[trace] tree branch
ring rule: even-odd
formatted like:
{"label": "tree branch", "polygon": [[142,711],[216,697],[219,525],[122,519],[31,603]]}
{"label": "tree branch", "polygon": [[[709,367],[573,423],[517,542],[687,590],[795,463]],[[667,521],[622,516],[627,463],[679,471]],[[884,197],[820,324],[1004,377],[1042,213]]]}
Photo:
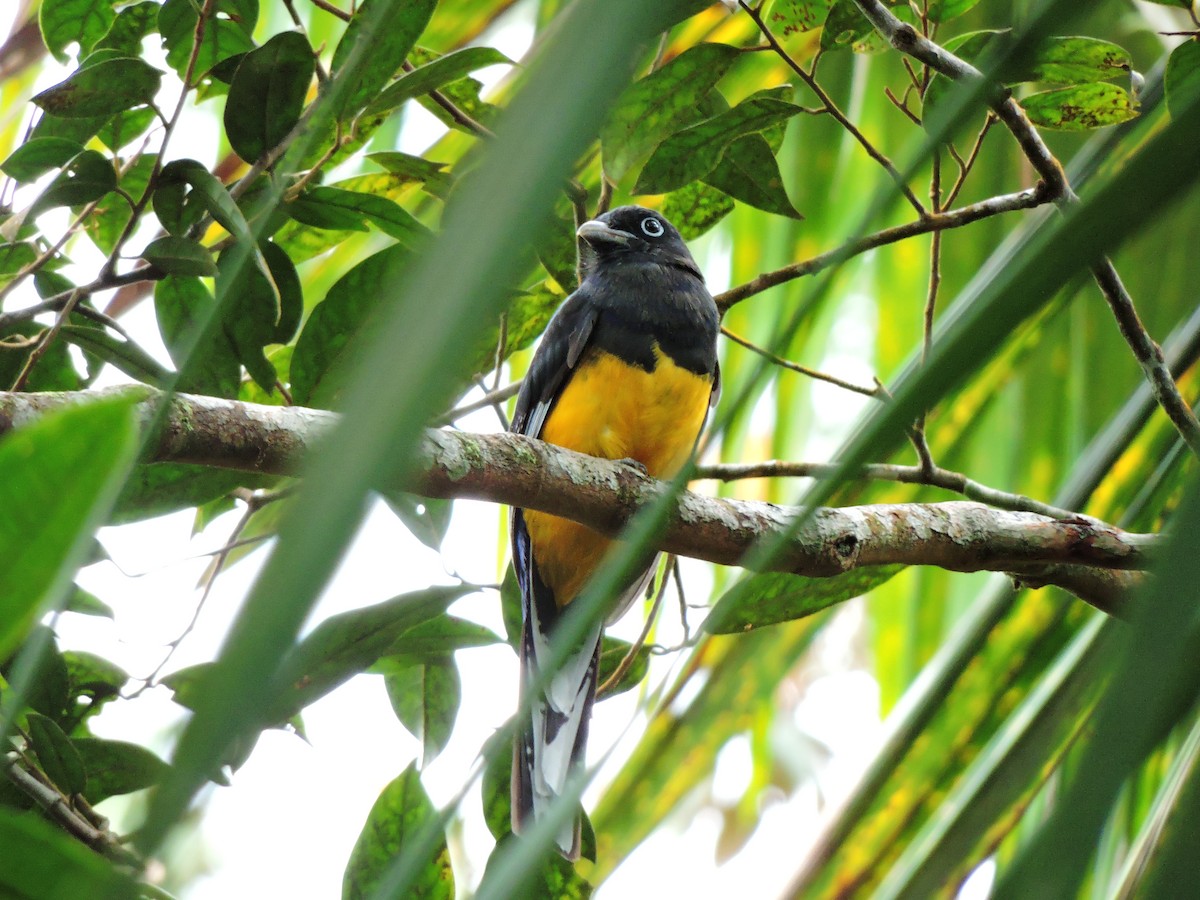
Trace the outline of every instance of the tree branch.
{"label": "tree branch", "polygon": [[[911,26],[901,21],[878,0],[854,0],[878,32],[897,50],[911,56],[949,78],[981,85],[988,104],[1016,139],[1023,153],[1040,176],[1049,194],[1059,206],[1077,201],[1065,172],[1025,113],[1004,88],[989,83],[978,69],[921,35]],[[1137,315],[1133,302],[1111,261],[1105,257],[1091,267],[1092,274],[1159,403],[1195,455],[1200,457],[1200,422],[1182,397],[1166,366],[1161,349],[1148,333]]]}
{"label": "tree branch", "polygon": [[[747,552],[764,538],[789,532],[786,547],[773,559],[771,570],[825,578],[861,567],[896,564],[933,565],[956,571],[1014,571],[1030,582],[1058,584],[1110,612],[1118,611],[1108,597],[1087,595],[1088,580],[1075,577],[1075,569],[1132,570],[1144,568],[1159,536],[1131,534],[1083,516],[1059,519],[1033,513],[999,510],[974,502],[877,505],[818,510],[791,535],[797,510],[766,503],[714,498],[683,491],[673,502],[674,508],[657,543],[658,549],[726,565],[739,565]],[[617,536],[638,511],[660,499],[669,487],[626,464],[593,458],[518,435],[426,430],[405,489],[430,497],[477,499],[535,509],[581,522],[606,535]],[[181,462],[270,474],[296,474],[309,450],[338,421],[334,413],[297,407],[274,407],[189,395],[173,396],[161,431],[148,450],[151,460]],[[55,409],[115,392],[0,394],[0,436]],[[139,399],[139,412],[147,428],[161,395],[151,388],[119,389]],[[1117,579],[1122,587],[1133,586],[1133,577]],[[1112,595],[1115,575],[1105,580]]]}

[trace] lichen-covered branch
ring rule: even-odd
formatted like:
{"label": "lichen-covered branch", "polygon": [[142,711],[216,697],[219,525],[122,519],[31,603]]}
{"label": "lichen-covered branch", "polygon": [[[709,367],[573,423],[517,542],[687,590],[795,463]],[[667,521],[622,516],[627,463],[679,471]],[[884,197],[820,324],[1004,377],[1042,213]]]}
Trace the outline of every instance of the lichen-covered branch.
{"label": "lichen-covered branch", "polygon": [[[771,570],[827,578],[859,567],[895,564],[938,566],[950,570],[1015,572],[1026,583],[1056,584],[1109,611],[1119,611],[1115,598],[1137,581],[1131,571],[1144,569],[1159,536],[1132,534],[1084,517],[1055,518],[1030,512],[1003,510],[968,501],[927,504],[897,504],[819,509],[793,532],[797,510],[766,503],[716,498],[685,491],[670,501],[674,506],[657,543],[658,549],[728,565],[739,565],[749,550],[765,538],[789,533],[785,547],[772,559]],[[427,430],[402,487],[428,497],[469,498],[532,508],[580,522],[615,537],[638,511],[660,500],[670,487],[626,464],[593,458],[519,435]],[[271,474],[298,473],[308,452],[338,420],[334,413],[297,407],[274,407],[189,395],[175,395],[148,458]],[[107,392],[0,394],[0,436],[58,407],[91,399]],[[149,388],[125,389],[140,400],[139,409],[147,428],[163,395]],[[1116,572],[1099,579],[1081,574],[1094,570]]]}

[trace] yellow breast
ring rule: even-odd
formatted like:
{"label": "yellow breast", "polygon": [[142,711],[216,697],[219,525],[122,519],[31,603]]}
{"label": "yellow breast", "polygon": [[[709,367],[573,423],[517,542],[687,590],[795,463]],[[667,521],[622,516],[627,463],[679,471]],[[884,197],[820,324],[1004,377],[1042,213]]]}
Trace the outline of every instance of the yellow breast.
{"label": "yellow breast", "polygon": [[[688,459],[707,414],[712,388],[712,378],[681,368],[655,346],[656,368],[650,373],[602,350],[587,355],[568,383],[542,428],[541,439],[580,452],[608,459],[633,459],[644,465],[651,476],[671,479]],[[529,510],[524,514],[534,556],[544,582],[553,590],[560,606],[570,603],[599,564],[612,542],[583,525]]]}

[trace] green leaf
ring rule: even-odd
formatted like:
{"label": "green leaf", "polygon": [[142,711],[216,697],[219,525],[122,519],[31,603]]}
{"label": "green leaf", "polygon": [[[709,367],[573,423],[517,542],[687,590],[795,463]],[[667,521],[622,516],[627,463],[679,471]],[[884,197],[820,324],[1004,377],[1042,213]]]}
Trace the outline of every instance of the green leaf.
{"label": "green leaf", "polygon": [[382,657],[391,653],[391,647],[404,632],[416,625],[441,615],[453,601],[473,591],[473,586],[429,587],[425,590],[402,595],[375,605],[332,616],[319,625],[288,654],[281,667],[283,688],[270,717],[273,722],[286,720],[317,699],[355,675],[365,671]]}
{"label": "green leaf", "polygon": [[[40,255],[36,246],[32,242],[23,241],[21,242],[0,244],[0,285],[6,284],[17,274],[37,260]],[[14,357],[18,354],[0,352],[0,361],[7,357]]]}
{"label": "green leaf", "polygon": [[448,743],[461,701],[461,681],[457,667],[451,655],[417,660],[407,657],[381,659],[374,668],[383,674],[388,697],[394,712],[400,722],[422,745],[422,768],[428,766]]}
{"label": "green leaf", "polygon": [[1167,104],[1172,116],[1177,116],[1190,105],[1196,93],[1200,92],[1200,42],[1192,40],[1181,44],[1173,50],[1168,60],[1164,76]]}
{"label": "green leaf", "polygon": [[236,488],[266,488],[278,483],[279,478],[189,464],[157,463],[137,466],[130,475],[114,509],[113,523],[136,521],[203,504],[228,493]]}
{"label": "green leaf", "polygon": [[823,50],[833,50],[847,48],[873,32],[873,27],[853,0],[837,0],[825,20],[819,44]]}
{"label": "green leaf", "polygon": [[29,713],[27,717],[28,730],[32,747],[38,758],[39,765],[54,786],[67,797],[84,792],[87,784],[87,774],[82,759],[70,740],[62,730],[52,719],[37,713]]}
{"label": "green leaf", "polygon": [[39,25],[46,47],[61,64],[67,61],[66,49],[72,42],[79,45],[79,55],[84,57],[92,48],[94,44],[108,32],[116,17],[112,0],[43,0],[39,12]]}
{"label": "green leaf", "polygon": [[[1097,81],[1105,81],[1118,77],[1128,77],[1132,67],[1132,61],[1128,52],[1115,43],[1088,37],[1052,37],[1041,43],[1034,58],[1026,64],[1030,67],[1018,76],[1020,81],[1037,81],[1068,85]],[[1016,82],[1017,78],[1011,78],[1005,73],[1005,81]]]}
{"label": "green leaf", "polygon": [[100,855],[38,817],[0,807],[0,846],[5,847],[5,864],[0,867],[0,894],[16,898],[36,898],[40,900],[78,900],[83,897],[96,900],[125,900],[138,895],[134,883]]}
{"label": "green leaf", "polygon": [[500,591],[501,611],[507,642],[515,649],[519,647],[523,624],[523,614],[521,592],[511,563],[506,569]]}
{"label": "green leaf", "polygon": [[457,80],[478,69],[499,64],[513,65],[513,61],[492,47],[468,47],[449,53],[406,73],[385,88],[375,99],[368,103],[365,110],[368,114],[390,112],[408,100],[428,93]]}
{"label": "green leaf", "polygon": [[338,118],[350,118],[379,92],[401,66],[429,22],[437,0],[415,0],[391,11],[385,24],[370,30],[367,24],[373,20],[373,6],[389,0],[363,0],[334,51],[331,74],[336,78],[354,53],[369,53],[369,60],[359,73],[358,80],[337,101]]}
{"label": "green leaf", "polygon": [[664,215],[675,225],[685,240],[693,240],[707,232],[734,209],[734,200],[721,191],[707,184],[697,181],[669,193],[664,200],[662,210]]}
{"label": "green leaf", "polygon": [[236,274],[228,275],[231,264],[242,259],[231,251],[223,252],[218,260],[217,294],[229,296],[223,315],[223,328],[238,358],[262,389],[268,393],[274,392],[277,374],[273,365],[263,352],[265,346],[272,343],[286,343],[294,335],[303,312],[303,295],[298,275],[287,253],[268,240],[258,247],[266,262],[270,280],[259,267],[248,265],[237,266]]}
{"label": "green leaf", "polygon": [[288,31],[276,35],[265,44],[242,57],[230,86],[224,113],[224,122],[229,143],[242,159],[252,163],[279,144],[292,130],[299,119],[313,74],[315,65],[313,52],[306,38],[300,32]]}
{"label": "green leaf", "polygon": [[[100,712],[104,704],[117,697],[129,678],[128,674],[111,662],[94,654],[78,651],[68,651],[62,654],[68,681],[68,696],[67,709],[68,715],[64,720],[64,727],[73,734],[81,723]],[[76,587],[76,593],[66,608],[72,610],[82,591]],[[103,612],[88,612],[112,617],[111,610],[102,604]],[[95,603],[100,604],[99,600],[93,599]]]}
{"label": "green leaf", "polygon": [[[458,109],[475,122],[487,126],[493,125],[499,108],[482,100],[481,95],[484,85],[478,80],[468,75],[442,85],[438,92]],[[428,94],[416,96],[416,101],[448,128],[474,136],[473,126],[467,124],[445,109]],[[419,67],[430,64],[442,58],[440,54],[426,48],[414,47],[409,57],[410,62]]]}
{"label": "green leaf", "polygon": [[706,631],[713,634],[731,634],[806,617],[838,603],[864,594],[889,580],[904,567],[897,565],[859,568],[830,578],[813,578],[783,573],[763,573],[752,575],[738,582],[719,599],[704,625]]}
{"label": "green leaf", "polygon": [[0,170],[20,183],[32,182],[53,169],[61,168],[85,150],[79,142],[60,137],[43,137],[30,139],[17,148],[0,166]]}
{"label": "green leaf", "polygon": [[774,0],[764,18],[774,34],[779,37],[785,38],[792,34],[813,30],[824,23],[835,0]]}
{"label": "green leaf", "polygon": [[53,413],[9,433],[0,443],[0,508],[7,511],[0,519],[0,558],[6,561],[0,572],[0,660],[22,642],[40,613],[55,607],[68,592],[77,566],[85,559],[93,536],[112,504],[136,449],[136,431],[130,402],[126,400],[110,400],[76,406]]}
{"label": "green leaf", "polygon": [[1034,124],[1047,128],[1069,131],[1082,131],[1119,124],[1136,117],[1138,113],[1138,104],[1126,90],[1115,85],[1104,83],[1088,83],[1036,93],[1021,99],[1020,104]]}
{"label": "green leaf", "polygon": [[65,611],[86,615],[102,617],[111,619],[115,617],[112,608],[93,594],[75,585],[73,592],[70,596],[64,608]]}
{"label": "green leaf", "polygon": [[[422,786],[414,763],[384,789],[373,806],[349,858],[343,881],[342,900],[355,900],[372,897],[395,859],[418,851],[423,857],[415,880],[404,896],[429,900],[451,900],[454,896],[454,881],[447,844],[438,813]],[[428,830],[436,830],[437,837],[431,842],[426,836]]]}
{"label": "green leaf", "polygon": [[93,805],[109,797],[126,794],[154,786],[161,781],[169,770],[169,766],[155,754],[139,745],[122,741],[93,738],[78,738],[73,742],[86,768],[87,774],[86,798]]}
{"label": "green leaf", "polygon": [[112,335],[100,328],[71,325],[62,325],[59,333],[64,339],[110,364],[133,379],[157,387],[164,387],[170,379],[170,373],[160,364],[135,343]]}
{"label": "green leaf", "polygon": [[[216,0],[216,14],[207,20],[192,74],[191,83],[195,84],[219,63],[232,57],[249,52],[254,48],[252,36],[258,16],[259,6],[258,0]],[[158,18],[158,27],[167,49],[167,63],[183,78],[192,54],[199,7],[190,0],[167,0],[162,6]]]}
{"label": "green leaf", "polygon": [[494,875],[520,844],[520,839],[510,832],[499,839],[488,861],[477,896],[486,897],[500,896],[529,898],[533,900],[587,900],[594,891],[592,884],[577,871],[576,866],[556,853],[548,853],[532,864],[523,865],[516,884],[506,881],[499,889],[493,886]]}
{"label": "green leaf", "polygon": [[1148,0],[1148,2],[1156,3],[1156,4],[1176,7],[1186,9],[1191,9],[1192,5],[1192,0]]}
{"label": "green leaf", "polygon": [[381,230],[410,248],[429,237],[429,231],[401,206],[387,197],[335,187],[318,186],[305,192],[289,204],[288,211],[293,218],[313,227],[359,231],[368,231],[368,221]]}
{"label": "green leaf", "polygon": [[212,294],[198,278],[169,276],[156,283],[154,294],[155,311],[161,336],[174,364],[183,374],[177,386],[181,391],[228,398],[237,396],[240,380],[240,364],[232,343],[221,328],[213,328],[204,339],[201,329],[214,313],[215,301]]}
{"label": "green leaf", "polygon": [[121,8],[108,31],[96,45],[96,49],[115,49],[125,56],[133,57],[140,54],[142,39],[154,32],[157,28],[160,5],[152,0],[143,1]]}
{"label": "green leaf", "polygon": [[977,4],[980,0],[931,0],[928,6],[928,15],[931,21],[938,22],[946,22],[967,12]]}
{"label": "green leaf", "polygon": [[[185,159],[172,161],[162,168],[156,187],[155,210],[167,231],[178,234],[199,220],[193,213],[202,208],[242,244],[253,246],[253,239],[247,222],[226,188],[206,167],[194,160]],[[170,201],[170,211],[159,211],[159,192],[165,192]]]}
{"label": "green leaf", "polygon": [[791,87],[784,86],[756,94],[729,110],[676,133],[661,143],[648,160],[639,177],[633,193],[644,194],[664,193],[706,176],[717,166],[729,145],[743,136],[764,130],[801,112],[802,108],[781,99],[791,93]]}
{"label": "green leaf", "polygon": [[507,729],[501,729],[496,736],[488,739],[481,752],[486,761],[481,783],[481,798],[485,823],[493,837],[498,841],[511,832],[511,776],[513,751],[511,740],[497,740],[507,733]]}
{"label": "green leaf", "polygon": [[293,398],[298,404],[328,408],[337,396],[340,378],[336,374],[352,356],[353,337],[362,329],[380,304],[378,285],[388,283],[409,264],[412,256],[408,249],[398,245],[374,254],[352,268],[331,287],[324,300],[313,309],[296,343],[292,361],[291,376]]}
{"label": "green leaf", "polygon": [[[129,199],[116,192],[111,192],[101,198],[83,224],[84,229],[93,242],[106,256],[112,253],[131,219],[133,213]],[[141,197],[148,185],[157,160],[157,154],[141,154],[120,173],[120,188],[126,194],[134,199]]]}
{"label": "green leaf", "polygon": [[33,97],[32,101],[48,113],[61,118],[83,118],[109,116],[131,108],[152,102],[160,86],[162,73],[139,58],[119,58],[105,60],[79,69],[66,80],[43,91]]}
{"label": "green leaf", "polygon": [[760,134],[752,134],[738,139],[729,146],[719,164],[703,178],[704,182],[729,196],[762,210],[795,219],[803,218],[790,201],[785,190],[777,161],[765,137]]}
{"label": "green leaf", "polygon": [[[605,635],[602,640],[602,644],[597,681],[599,686],[605,684],[630,653],[632,646],[629,642]],[[648,670],[650,654],[650,648],[644,645],[637,649],[628,668],[619,680],[609,687],[599,699],[606,699],[634,688],[643,680]]]}
{"label": "green leaf", "polygon": [[417,660],[429,660],[440,659],[458,650],[492,645],[503,642],[499,636],[484,626],[450,615],[446,614],[432,618],[405,631],[391,644],[389,654]]}
{"label": "green leaf", "polygon": [[188,238],[170,235],[166,235],[150,242],[139,256],[170,275],[183,276],[215,276],[218,268],[212,258],[211,251],[196,241]]}
{"label": "green leaf", "polygon": [[[78,390],[82,383],[79,375],[75,369],[65,342],[54,341],[33,367],[25,384],[28,391],[63,391]],[[13,384],[26,363],[32,350],[7,350],[0,347],[0,385],[7,389]],[[30,337],[40,332],[42,327],[26,321],[5,331],[6,336],[19,335],[25,337]],[[0,245],[0,259],[4,248]],[[5,281],[0,275],[0,284]]]}
{"label": "green leaf", "polygon": [[85,150],[72,158],[34,203],[30,215],[35,216],[50,208],[85,204],[99,199],[117,187],[116,173],[111,162],[96,150]]}
{"label": "green leaf", "polygon": [[627,89],[618,100],[601,132],[604,171],[612,181],[620,181],[647,158],[654,147],[694,118],[696,108],[722,78],[739,55],[737,48],[724,44],[704,43],[693,47]]}
{"label": "green leaf", "polygon": [[399,491],[384,491],[383,497],[388,506],[418,540],[432,549],[439,550],[449,526],[453,505],[451,500],[430,499]]}
{"label": "green leaf", "polygon": [[399,184],[421,183],[425,185],[427,191],[433,195],[444,199],[452,182],[451,175],[445,171],[449,165],[398,151],[381,151],[366,154],[365,158],[375,163],[397,178]]}

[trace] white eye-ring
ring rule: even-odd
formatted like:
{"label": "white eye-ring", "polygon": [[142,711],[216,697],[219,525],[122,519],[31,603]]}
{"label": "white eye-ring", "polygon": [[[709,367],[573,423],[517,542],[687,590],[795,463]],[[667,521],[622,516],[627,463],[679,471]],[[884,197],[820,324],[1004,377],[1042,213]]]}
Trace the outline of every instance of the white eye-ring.
{"label": "white eye-ring", "polygon": [[648,216],[641,221],[640,226],[642,230],[647,236],[654,237],[659,237],[663,235],[665,230],[663,225],[656,217]]}

